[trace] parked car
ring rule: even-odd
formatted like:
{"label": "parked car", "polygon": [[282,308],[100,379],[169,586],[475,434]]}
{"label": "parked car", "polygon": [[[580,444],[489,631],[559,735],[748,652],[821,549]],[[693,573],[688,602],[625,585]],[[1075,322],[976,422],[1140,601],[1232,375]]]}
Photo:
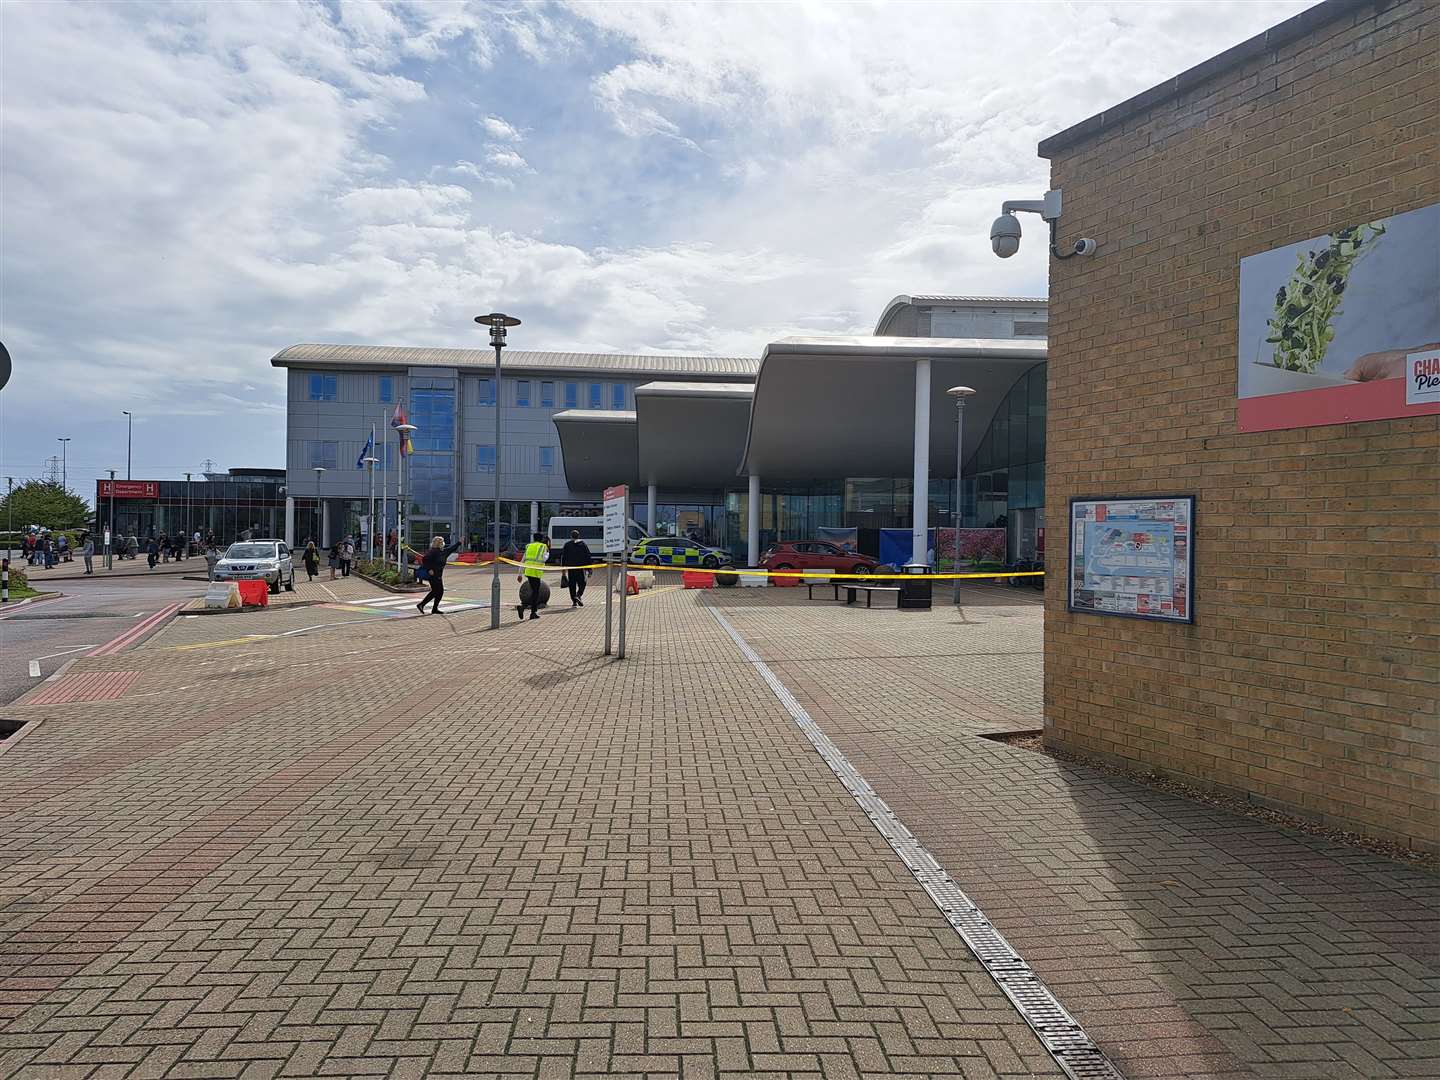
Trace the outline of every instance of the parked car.
{"label": "parked car", "polygon": [[218,581],[235,580],[265,580],[272,594],[278,594],[282,587],[287,591],[294,591],[295,573],[290,549],[283,541],[272,539],[237,542],[231,545],[215,566],[213,579]]}
{"label": "parked car", "polygon": [[631,556],[632,562],[639,562],[651,565],[664,565],[680,567],[693,566],[710,569],[731,565],[733,559],[728,551],[702,544],[684,537],[663,536],[646,538],[634,547]]}
{"label": "parked car", "polygon": [[876,572],[879,565],[876,560],[827,541],[801,541],[779,542],[767,549],[761,559],[761,567],[769,571],[824,570],[841,573],[868,574]]}

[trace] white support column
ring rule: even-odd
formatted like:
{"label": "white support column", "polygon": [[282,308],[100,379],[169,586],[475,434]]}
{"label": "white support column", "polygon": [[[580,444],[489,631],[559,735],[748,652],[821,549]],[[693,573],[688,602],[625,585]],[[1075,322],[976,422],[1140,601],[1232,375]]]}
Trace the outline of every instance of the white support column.
{"label": "white support column", "polygon": [[[539,531],[539,502],[532,500],[530,506],[530,532],[531,537]],[[530,538],[527,537],[527,544]]]}
{"label": "white support column", "polygon": [[321,546],[328,548],[331,544],[330,533],[330,504],[329,500],[321,499]]}
{"label": "white support column", "polygon": [[752,474],[748,478],[747,535],[747,566],[753,568],[757,566],[760,558],[760,477]]}
{"label": "white support column", "polygon": [[931,373],[929,359],[917,359],[915,366],[915,400],[912,497],[912,563],[923,563],[927,561],[930,420],[931,410]]}
{"label": "white support column", "polygon": [[287,494],[285,501],[285,515],[284,536],[287,546],[293,549],[295,545],[295,499]]}
{"label": "white support column", "polygon": [[647,514],[646,529],[647,535],[653,536],[658,535],[655,522],[657,510],[657,487],[653,483],[648,485],[647,494]]}

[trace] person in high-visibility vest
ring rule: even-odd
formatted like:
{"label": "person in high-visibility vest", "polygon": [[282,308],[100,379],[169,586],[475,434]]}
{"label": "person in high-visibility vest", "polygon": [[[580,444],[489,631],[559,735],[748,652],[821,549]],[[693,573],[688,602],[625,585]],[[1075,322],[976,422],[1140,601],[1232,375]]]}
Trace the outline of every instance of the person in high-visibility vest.
{"label": "person in high-visibility vest", "polygon": [[538,619],[538,610],[541,600],[542,568],[549,558],[549,544],[545,534],[537,532],[524,550],[523,561],[525,565],[521,578],[523,583],[528,583],[529,588],[528,601],[531,620]]}

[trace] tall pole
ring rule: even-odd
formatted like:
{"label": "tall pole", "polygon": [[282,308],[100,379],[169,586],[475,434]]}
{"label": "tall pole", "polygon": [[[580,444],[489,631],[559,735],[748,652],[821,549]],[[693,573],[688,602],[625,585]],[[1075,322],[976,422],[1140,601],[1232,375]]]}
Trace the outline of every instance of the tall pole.
{"label": "tall pole", "polygon": [[[957,407],[957,440],[955,500],[953,513],[954,537],[954,570],[958,575],[960,555],[959,538],[963,487],[962,475],[963,459],[964,412],[967,398],[976,394],[972,388],[965,386],[955,386],[946,392],[955,398]],[[958,607],[961,602],[961,579],[957,576],[953,582],[953,603]]]}
{"label": "tall pole", "polygon": [[323,541],[320,531],[321,509],[320,504],[321,500],[320,487],[321,478],[326,469],[317,465],[311,469],[316,474],[316,500],[313,515],[313,530],[315,542],[318,550]]}
{"label": "tall pole", "polygon": [[927,563],[930,427],[931,366],[928,357],[915,360],[915,411],[913,435],[912,532],[911,565]]}
{"label": "tall pole", "polygon": [[185,531],[184,536],[184,542],[182,546],[182,553],[188,552],[191,544],[191,484],[192,472],[184,473],[186,481]]}
{"label": "tall pole", "polygon": [[132,480],[132,473],[131,464],[132,460],[133,426],[133,414],[129,411],[123,411],[123,414],[127,416],[127,464],[126,469],[127,477],[127,481]]}
{"label": "tall pole", "polygon": [[115,532],[115,514],[114,509],[115,497],[114,490],[116,469],[109,469],[110,488],[109,511],[109,523],[105,534],[108,539],[105,553],[107,570],[112,569],[113,565],[113,555]]}
{"label": "tall pole", "polygon": [[[388,432],[385,436],[384,449],[381,454],[382,469],[381,496],[380,502],[381,510],[380,515],[383,520],[380,553],[381,562],[385,561],[385,542],[388,538],[388,511],[386,507],[388,500]],[[382,425],[380,430],[386,431],[385,422],[385,415],[382,410]]]}
{"label": "tall pole", "polygon": [[60,437],[56,440],[62,442],[62,490],[68,490],[68,442],[71,441],[71,437]]}
{"label": "tall pole", "polygon": [[405,505],[404,481],[406,473],[405,459],[408,455],[403,451],[410,432],[417,430],[417,425],[405,423],[396,425],[400,445],[399,480],[399,489],[397,513],[397,571],[403,583],[406,579],[406,570],[408,562],[405,556],[408,518]]}
{"label": "tall pole", "polygon": [[8,555],[10,548],[14,538],[13,521],[13,477],[6,477],[7,489],[7,494],[6,498],[8,518],[7,531],[8,535],[6,543],[6,554]]}
{"label": "tall pole", "polygon": [[375,517],[375,473],[374,466],[379,459],[374,455],[375,443],[375,426],[372,422],[372,431],[370,443],[371,450],[365,461],[369,469],[370,491],[369,496],[369,539],[368,552],[370,561],[374,561],[376,524]]}
{"label": "tall pole", "polygon": [[499,629],[501,590],[499,571],[500,541],[500,514],[502,471],[501,458],[501,355],[506,343],[507,328],[520,325],[522,320],[502,313],[493,312],[474,319],[477,324],[488,326],[495,355],[494,374],[494,407],[495,411],[494,438],[495,487],[493,521],[494,544],[490,606],[491,610],[491,629]]}

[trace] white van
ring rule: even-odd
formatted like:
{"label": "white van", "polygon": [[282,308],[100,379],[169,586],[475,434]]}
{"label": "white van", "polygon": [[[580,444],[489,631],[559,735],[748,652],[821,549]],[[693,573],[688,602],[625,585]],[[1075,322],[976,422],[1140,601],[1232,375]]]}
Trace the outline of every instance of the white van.
{"label": "white van", "polygon": [[[571,538],[571,531],[579,531],[579,538],[586,543],[597,560],[603,556],[603,521],[599,515],[586,516],[555,516],[548,521],[547,532],[551,546],[551,561],[558,562],[562,548]],[[645,538],[646,534],[641,526],[632,519],[627,519],[627,531],[629,542],[632,546]]]}

